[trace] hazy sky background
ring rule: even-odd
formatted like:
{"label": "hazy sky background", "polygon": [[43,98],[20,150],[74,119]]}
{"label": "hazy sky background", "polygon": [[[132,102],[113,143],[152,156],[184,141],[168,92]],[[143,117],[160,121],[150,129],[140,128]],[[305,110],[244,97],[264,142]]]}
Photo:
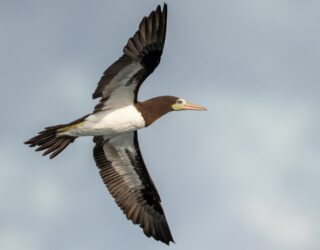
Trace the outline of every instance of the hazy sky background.
{"label": "hazy sky background", "polygon": [[[165,94],[175,95],[208,107],[208,112],[181,112],[171,113],[140,133],[140,142],[145,161],[161,196],[168,221],[176,244],[171,244],[170,249],[182,250],[206,249],[229,250],[320,250],[320,132],[320,98],[320,32],[320,1],[269,0],[219,1],[168,0],[169,13],[166,45],[161,64],[140,90],[139,100]],[[100,179],[92,155],[92,138],[80,138],[53,161],[21,144],[47,126],[71,121],[92,111],[96,102],[90,98],[104,69],[120,56],[127,39],[134,34],[142,17],[164,2],[145,0],[126,1],[114,0],[84,1],[80,0],[32,1],[0,0],[0,109],[1,113],[0,202],[0,250],[88,250],[169,249],[163,244],[145,237],[140,228],[128,221],[116,205]]]}

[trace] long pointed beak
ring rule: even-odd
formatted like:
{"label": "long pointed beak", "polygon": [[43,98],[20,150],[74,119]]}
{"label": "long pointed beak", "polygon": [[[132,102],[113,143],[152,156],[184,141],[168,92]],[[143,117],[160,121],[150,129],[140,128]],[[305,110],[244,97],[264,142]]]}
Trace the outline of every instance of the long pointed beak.
{"label": "long pointed beak", "polygon": [[183,105],[183,109],[185,110],[189,110],[202,111],[206,111],[207,109],[207,108],[197,105],[189,103],[187,103]]}

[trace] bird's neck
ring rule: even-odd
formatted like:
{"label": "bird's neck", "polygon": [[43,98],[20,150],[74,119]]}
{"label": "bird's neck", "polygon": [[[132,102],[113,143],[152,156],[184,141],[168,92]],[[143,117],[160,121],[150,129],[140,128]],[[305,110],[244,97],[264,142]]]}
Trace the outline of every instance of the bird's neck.
{"label": "bird's neck", "polygon": [[137,109],[142,115],[145,121],[145,126],[147,127],[148,126],[161,117],[171,111],[172,111],[171,105],[162,98],[161,97],[157,97],[145,101],[143,102],[138,102],[134,104]]}

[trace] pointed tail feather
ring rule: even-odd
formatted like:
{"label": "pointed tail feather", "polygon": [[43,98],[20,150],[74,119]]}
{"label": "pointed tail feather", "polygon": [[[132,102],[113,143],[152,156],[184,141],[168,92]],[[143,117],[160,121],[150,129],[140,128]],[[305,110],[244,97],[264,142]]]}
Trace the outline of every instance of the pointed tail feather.
{"label": "pointed tail feather", "polygon": [[74,142],[74,141],[77,137],[68,136],[66,135],[58,136],[57,133],[59,129],[61,129],[60,130],[64,128],[69,125],[56,125],[58,126],[47,127],[36,136],[25,142],[26,145],[27,143],[30,147],[34,147],[37,146],[36,151],[40,151],[45,150],[43,154],[44,155],[51,154],[49,158],[52,159],[65,149],[70,143]]}

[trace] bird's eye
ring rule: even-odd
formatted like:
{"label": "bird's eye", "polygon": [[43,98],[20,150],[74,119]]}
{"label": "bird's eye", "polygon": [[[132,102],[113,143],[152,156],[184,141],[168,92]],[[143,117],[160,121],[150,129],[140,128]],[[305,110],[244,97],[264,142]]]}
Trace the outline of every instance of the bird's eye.
{"label": "bird's eye", "polygon": [[183,104],[183,100],[180,99],[178,100],[177,101],[178,104]]}

